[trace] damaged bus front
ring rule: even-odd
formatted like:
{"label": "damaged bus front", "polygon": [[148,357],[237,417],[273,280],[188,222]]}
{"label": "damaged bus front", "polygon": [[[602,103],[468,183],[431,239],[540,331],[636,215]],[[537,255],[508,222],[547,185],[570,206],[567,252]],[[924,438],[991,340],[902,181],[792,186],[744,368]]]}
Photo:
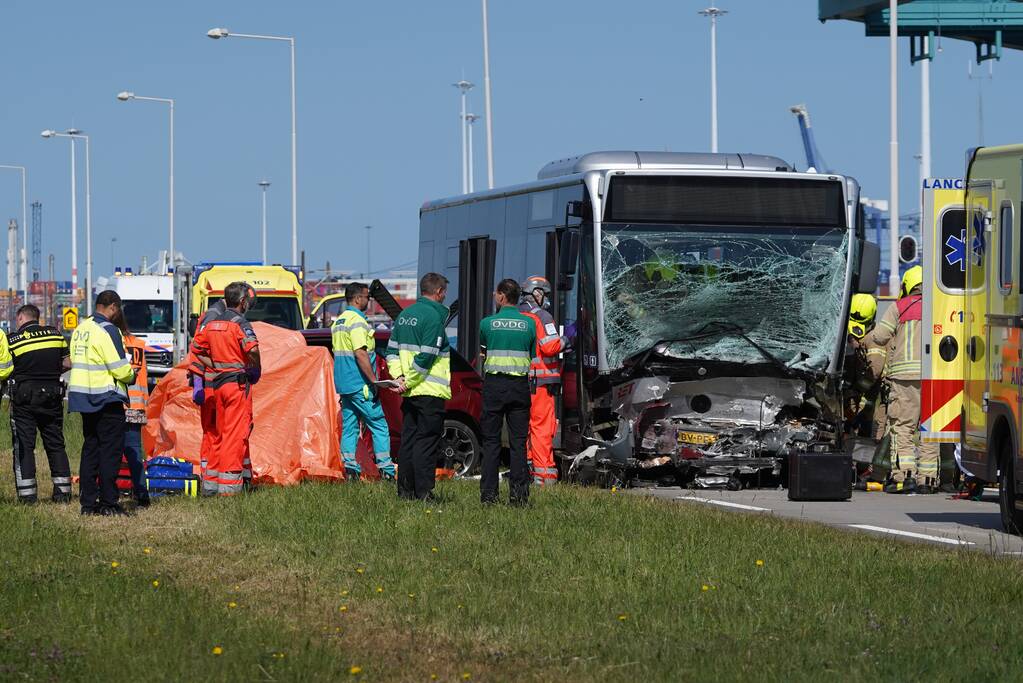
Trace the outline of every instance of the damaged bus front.
{"label": "damaged bus front", "polygon": [[841,374],[850,294],[875,290],[879,251],[864,239],[855,181],[840,176],[797,173],[773,157],[742,157],[743,163],[725,167],[608,169],[586,174],[587,197],[579,230],[578,289],[579,314],[574,329],[579,355],[578,455],[566,456],[566,470],[576,478],[623,484],[642,477],[733,488],[762,481],[764,474],[779,475],[788,455],[794,452],[835,452],[842,448]]}

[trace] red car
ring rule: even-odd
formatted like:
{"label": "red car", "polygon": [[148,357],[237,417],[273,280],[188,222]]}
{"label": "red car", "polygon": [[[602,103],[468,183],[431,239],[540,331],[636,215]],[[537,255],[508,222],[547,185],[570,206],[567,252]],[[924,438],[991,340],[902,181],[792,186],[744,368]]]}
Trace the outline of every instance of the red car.
{"label": "red car", "polygon": [[[453,476],[462,477],[477,473],[482,457],[480,433],[480,419],[482,411],[482,379],[473,367],[452,348],[451,355],[451,384],[452,398],[447,401],[443,437],[437,465],[438,470],[449,471]],[[399,448],[402,425],[401,396],[391,391],[381,391],[380,396],[383,409],[389,426],[392,456],[396,459]],[[309,329],[302,331],[308,345],[324,347],[328,353],[332,353],[331,329]],[[382,379],[390,378],[383,355],[391,333],[379,330],[375,333],[378,375]],[[360,440],[358,458],[366,476],[375,477],[377,472],[370,451],[368,433]]]}

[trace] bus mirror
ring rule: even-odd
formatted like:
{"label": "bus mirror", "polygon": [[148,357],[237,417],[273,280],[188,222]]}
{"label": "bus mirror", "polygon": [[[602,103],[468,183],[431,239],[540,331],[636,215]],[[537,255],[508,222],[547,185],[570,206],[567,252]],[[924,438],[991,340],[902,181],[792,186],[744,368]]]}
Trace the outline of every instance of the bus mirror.
{"label": "bus mirror", "polygon": [[918,258],[918,243],[915,237],[911,235],[905,235],[900,238],[899,245],[899,251],[900,261],[905,264],[915,262]]}
{"label": "bus mirror", "polygon": [[559,262],[558,269],[559,277],[558,288],[563,291],[571,289],[573,276],[575,275],[578,260],[580,240],[579,231],[569,229],[562,232],[559,247]]}
{"label": "bus mirror", "polygon": [[861,244],[859,271],[855,289],[856,293],[872,293],[877,289],[878,285],[881,256],[880,247],[872,242],[864,241]]}

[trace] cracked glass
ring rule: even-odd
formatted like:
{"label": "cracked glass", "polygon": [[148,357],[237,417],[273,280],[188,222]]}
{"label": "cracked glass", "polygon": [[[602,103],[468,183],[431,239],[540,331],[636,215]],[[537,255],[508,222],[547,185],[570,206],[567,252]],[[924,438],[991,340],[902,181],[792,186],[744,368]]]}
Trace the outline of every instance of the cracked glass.
{"label": "cracked glass", "polygon": [[845,287],[848,238],[845,228],[731,227],[706,228],[642,224],[604,224],[601,238],[602,278],[609,366],[619,369],[625,360],[659,342],[668,342],[663,355],[681,358],[740,363],[774,363],[767,354],[794,370],[818,371],[827,368],[836,345]]}

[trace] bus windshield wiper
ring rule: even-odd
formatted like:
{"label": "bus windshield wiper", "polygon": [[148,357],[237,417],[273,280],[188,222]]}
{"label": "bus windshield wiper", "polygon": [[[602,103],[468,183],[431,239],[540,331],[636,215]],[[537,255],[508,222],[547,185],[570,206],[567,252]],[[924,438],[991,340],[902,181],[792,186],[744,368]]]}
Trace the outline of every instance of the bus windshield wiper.
{"label": "bus windshield wiper", "polygon": [[697,334],[705,331],[709,332],[700,336],[709,336],[716,331],[724,333],[729,333],[737,337],[742,339],[759,352],[765,358],[775,365],[788,376],[795,376],[795,371],[787,365],[780,359],[750,337],[740,325],[726,321],[716,320],[708,323],[701,327]]}

